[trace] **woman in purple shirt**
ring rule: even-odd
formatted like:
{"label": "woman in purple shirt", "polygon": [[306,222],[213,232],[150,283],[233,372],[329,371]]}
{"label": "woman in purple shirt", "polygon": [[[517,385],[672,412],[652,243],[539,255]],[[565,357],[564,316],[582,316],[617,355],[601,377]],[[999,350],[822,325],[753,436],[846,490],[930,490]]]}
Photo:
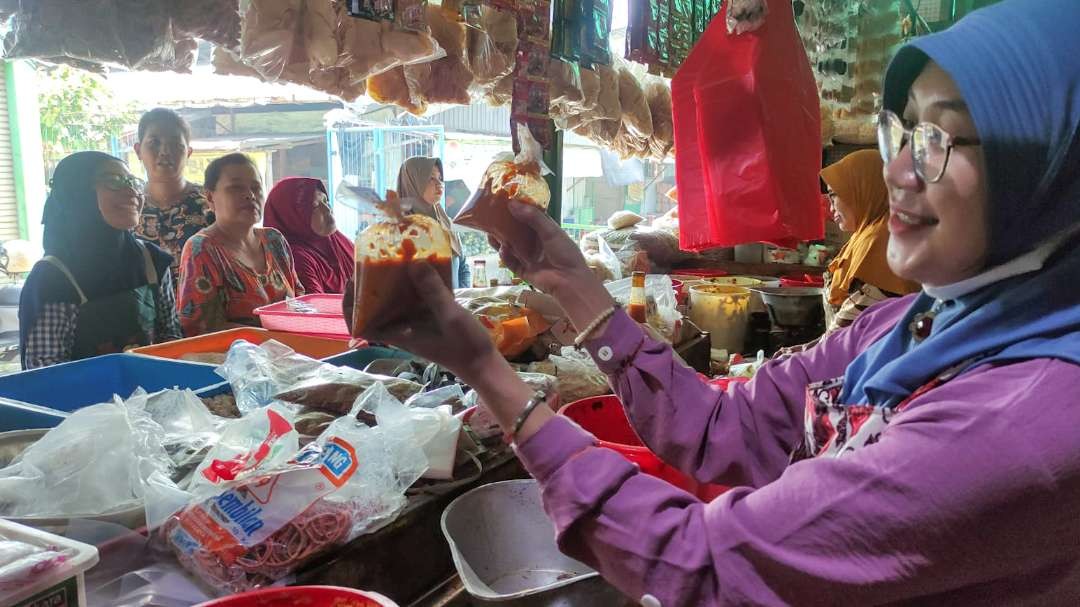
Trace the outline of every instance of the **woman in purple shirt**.
{"label": "woman in purple shirt", "polygon": [[707,385],[625,315],[593,278],[576,248],[554,223],[527,205],[512,204],[514,215],[534,228],[543,248],[525,252],[505,243],[501,253],[517,273],[557,298],[582,334],[581,339],[622,399],[636,430],[653,451],[699,481],[737,486],[709,504],[646,474],[572,423],[535,404],[543,400],[518,380],[492,346],[486,332],[459,308],[432,269],[422,266],[414,275],[430,305],[406,326],[384,328],[374,336],[445,364],[478,390],[516,444],[520,458],[538,481],[562,551],[595,567],[625,594],[648,605],[1018,605],[1080,605],[1080,249],[1077,236],[1080,210],[1080,4],[1073,0],[1007,0],[966,18],[947,32],[917,39],[901,50],[887,73],[880,136],[890,197],[889,264],[898,275],[925,285],[923,293],[882,303],[806,352],[766,364],[752,381],[721,392]]}

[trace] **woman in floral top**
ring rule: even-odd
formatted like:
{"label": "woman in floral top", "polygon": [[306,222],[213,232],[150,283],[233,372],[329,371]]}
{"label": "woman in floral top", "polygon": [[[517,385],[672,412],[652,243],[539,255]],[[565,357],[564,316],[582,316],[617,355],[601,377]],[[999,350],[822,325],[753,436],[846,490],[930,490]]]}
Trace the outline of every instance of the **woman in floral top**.
{"label": "woman in floral top", "polygon": [[289,247],[281,233],[271,228],[255,228],[262,218],[264,201],[262,180],[251,159],[242,154],[230,154],[212,162],[206,170],[205,181],[208,200],[217,218],[214,224],[195,235],[185,244],[182,255],[178,302],[180,319],[185,335],[194,336],[238,326],[259,326],[253,311],[257,308],[302,294],[303,290],[298,281]]}
{"label": "woman in floral top", "polygon": [[144,166],[148,178],[147,199],[136,233],[144,239],[156,244],[174,258],[171,275],[174,291],[179,280],[181,254],[186,241],[214,221],[201,186],[188,182],[184,177],[184,170],[191,152],[190,141],[191,137],[190,128],[181,116],[169,109],[159,108],[145,113],[140,121],[138,131],[139,142],[135,146],[135,150]]}

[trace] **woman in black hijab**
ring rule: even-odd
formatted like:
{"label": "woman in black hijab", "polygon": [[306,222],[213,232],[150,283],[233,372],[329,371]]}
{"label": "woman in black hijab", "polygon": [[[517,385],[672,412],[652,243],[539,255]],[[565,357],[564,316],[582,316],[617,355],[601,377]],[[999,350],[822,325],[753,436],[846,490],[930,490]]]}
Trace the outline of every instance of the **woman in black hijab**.
{"label": "woman in black hijab", "polygon": [[66,157],[56,168],[43,216],[45,258],[34,267],[23,289],[20,304],[20,347],[23,369],[37,368],[180,338],[181,334],[169,272],[171,257],[153,244],[138,240],[131,231],[138,223],[144,203],[144,189],[141,182],[132,176],[123,162],[102,152],[80,152]]}

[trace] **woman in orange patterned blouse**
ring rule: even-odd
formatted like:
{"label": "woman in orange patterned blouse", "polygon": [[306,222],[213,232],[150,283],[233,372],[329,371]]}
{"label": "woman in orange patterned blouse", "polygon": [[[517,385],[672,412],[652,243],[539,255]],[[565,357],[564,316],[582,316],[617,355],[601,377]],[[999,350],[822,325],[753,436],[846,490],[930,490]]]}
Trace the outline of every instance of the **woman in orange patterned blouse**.
{"label": "woman in orange patterned blouse", "polygon": [[210,205],[216,216],[216,222],[187,241],[183,249],[178,302],[180,319],[185,335],[193,336],[239,326],[258,326],[258,320],[254,314],[256,308],[302,294],[289,247],[281,233],[271,228],[255,228],[262,218],[264,201],[262,180],[252,160],[243,154],[230,154],[214,161],[207,167],[204,185]]}

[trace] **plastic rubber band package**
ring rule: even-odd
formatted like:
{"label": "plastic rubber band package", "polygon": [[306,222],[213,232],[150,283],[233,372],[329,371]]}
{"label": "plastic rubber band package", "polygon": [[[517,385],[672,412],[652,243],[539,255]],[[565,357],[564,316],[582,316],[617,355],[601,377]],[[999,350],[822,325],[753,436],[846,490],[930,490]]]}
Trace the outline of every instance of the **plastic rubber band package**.
{"label": "plastic rubber band package", "polygon": [[[387,523],[406,505],[405,490],[424,474],[428,461],[415,437],[412,421],[402,405],[380,386],[360,398],[348,416],[335,419],[317,440],[301,450],[295,450],[295,433],[289,420],[273,405],[265,410],[269,424],[265,439],[241,458],[254,466],[225,466],[232,478],[225,481],[219,473],[193,489],[188,502],[161,526],[159,532],[184,566],[214,587],[233,592],[246,591],[283,578],[314,557]],[[374,428],[355,420],[361,410],[370,410],[379,421]],[[214,471],[214,463],[203,470]],[[232,423],[248,422],[247,417]]]}

